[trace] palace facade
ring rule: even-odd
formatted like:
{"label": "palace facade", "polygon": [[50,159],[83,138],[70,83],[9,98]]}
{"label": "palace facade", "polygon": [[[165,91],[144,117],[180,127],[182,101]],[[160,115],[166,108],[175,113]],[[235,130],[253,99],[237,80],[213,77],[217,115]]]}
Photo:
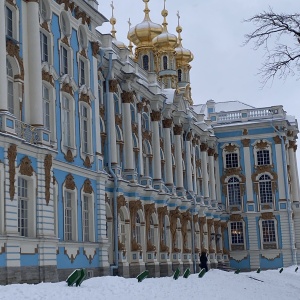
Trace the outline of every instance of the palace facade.
{"label": "palace facade", "polygon": [[86,268],[90,277],[113,274],[131,278],[147,268],[153,277],[170,276],[178,266],[181,271],[188,267],[194,272],[199,270],[199,253],[204,251],[208,253],[210,267],[214,268],[221,264],[244,270],[274,268],[296,264],[300,258],[297,249],[300,245],[300,217],[299,180],[296,155],[298,127],[297,120],[286,113],[281,105],[258,108],[239,102],[217,102],[210,100],[203,104],[194,104],[191,94],[190,75],[192,52],[183,47],[182,28],[178,22],[175,35],[169,32],[167,26],[168,11],[163,7],[161,24],[150,21],[149,0],[144,0],[144,21],[128,29],[129,46],[116,39],[116,19],[111,16],[112,34],[103,34],[97,30],[107,19],[99,12],[96,0],[5,0],[0,6],[0,269],[0,284],[64,280],[74,268]]}

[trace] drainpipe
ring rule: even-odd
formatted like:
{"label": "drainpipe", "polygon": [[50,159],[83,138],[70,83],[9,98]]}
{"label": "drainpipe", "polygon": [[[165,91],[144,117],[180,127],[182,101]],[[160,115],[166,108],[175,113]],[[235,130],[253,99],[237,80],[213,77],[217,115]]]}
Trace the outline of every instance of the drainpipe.
{"label": "drainpipe", "polygon": [[282,155],[284,174],[285,196],[286,196],[287,202],[287,207],[288,219],[290,238],[290,244],[293,264],[296,265],[297,261],[295,249],[293,241],[292,222],[292,214],[291,203],[289,195],[288,179],[287,166],[285,151],[285,143],[281,132],[277,130],[277,129],[273,124],[273,120],[271,125],[276,132],[277,132],[279,137],[281,141]]}
{"label": "drainpipe", "polygon": [[[110,122],[107,122],[107,139],[108,145],[107,143],[108,149],[107,154],[109,174],[113,177],[114,181],[113,194],[113,208],[114,230],[114,265],[111,266],[111,274],[113,274],[113,269],[118,270],[119,257],[118,256],[118,226],[117,203],[117,198],[116,194],[118,185],[118,179],[116,175],[111,166],[112,162],[111,161],[111,154],[110,150],[111,144],[111,133]],[[109,80],[111,79],[112,61],[112,52],[109,52],[109,60],[108,73],[105,80],[106,90],[105,97],[106,95],[106,117],[108,116],[107,115],[110,110],[110,106],[111,104],[109,98]]]}
{"label": "drainpipe", "polygon": [[[196,273],[196,269],[195,254],[195,228],[193,218],[193,212],[192,215],[192,219],[191,224],[192,234],[191,238],[192,246],[192,255],[193,269],[194,273]],[[187,131],[185,135],[185,153],[187,153],[187,148],[186,139],[188,134],[191,130],[191,122],[192,118],[189,114],[188,118],[189,122],[189,126]],[[193,201],[194,212],[195,210],[196,212],[196,200],[195,195],[192,195],[187,189],[187,193],[192,197]],[[186,161],[186,170],[187,168],[187,159]],[[187,175],[187,172],[186,173]]]}

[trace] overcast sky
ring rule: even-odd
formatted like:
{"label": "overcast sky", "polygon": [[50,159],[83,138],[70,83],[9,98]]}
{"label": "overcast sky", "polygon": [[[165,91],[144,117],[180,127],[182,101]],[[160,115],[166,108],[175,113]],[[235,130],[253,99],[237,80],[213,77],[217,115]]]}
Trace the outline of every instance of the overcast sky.
{"label": "overcast sky", "polygon": [[[285,81],[277,79],[262,88],[261,77],[257,74],[263,61],[263,51],[253,51],[253,45],[242,46],[245,39],[244,35],[252,30],[254,25],[242,21],[264,10],[271,6],[275,12],[294,13],[299,11],[299,3],[295,0],[253,0],[249,1],[243,0],[166,0],[166,7],[169,12],[168,19],[168,31],[176,34],[177,18],[176,14],[178,10],[181,16],[180,21],[182,28],[183,46],[191,50],[195,57],[192,63],[191,77],[192,95],[195,104],[204,103],[211,98],[217,102],[233,100],[238,100],[254,106],[259,107],[283,104],[286,111],[290,114],[296,115],[297,119],[300,120],[299,102],[300,88],[300,83],[295,76],[289,78]],[[114,15],[117,20],[116,28],[117,32],[117,39],[127,44],[128,20],[130,16],[133,27],[144,19],[144,2],[140,0],[114,0]],[[165,0],[150,0],[149,4],[151,21],[162,24],[163,19],[161,12]],[[111,15],[111,0],[98,0],[100,12],[109,19]],[[100,32],[109,33],[112,26],[108,23],[99,28]]]}

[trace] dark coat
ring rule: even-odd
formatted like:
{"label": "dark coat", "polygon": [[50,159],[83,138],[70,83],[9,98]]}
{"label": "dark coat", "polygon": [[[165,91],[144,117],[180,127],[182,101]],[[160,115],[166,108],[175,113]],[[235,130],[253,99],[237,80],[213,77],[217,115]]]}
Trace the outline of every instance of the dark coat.
{"label": "dark coat", "polygon": [[200,257],[200,267],[203,268],[207,271],[208,271],[207,263],[208,259],[206,253],[202,253]]}

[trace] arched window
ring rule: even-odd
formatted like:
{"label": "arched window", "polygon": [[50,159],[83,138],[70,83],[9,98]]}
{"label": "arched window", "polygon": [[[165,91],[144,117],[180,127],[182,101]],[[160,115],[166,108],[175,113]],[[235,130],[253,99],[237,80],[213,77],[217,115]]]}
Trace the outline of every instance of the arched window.
{"label": "arched window", "polygon": [[70,101],[67,97],[63,97],[63,106],[62,104],[63,112],[63,137],[64,145],[68,147],[71,147],[71,108]]}
{"label": "arched window", "polygon": [[131,120],[132,122],[136,122],[136,111],[134,106],[131,102],[130,106],[131,114]]}
{"label": "arched window", "polygon": [[149,118],[147,114],[148,113],[142,113],[142,129],[149,130]]}
{"label": "arched window", "polygon": [[178,82],[181,82],[182,80],[182,70],[180,69],[177,71],[178,75]]}
{"label": "arched window", "polygon": [[137,212],[136,217],[136,218],[135,222],[136,220],[135,226],[136,226],[135,230],[135,234],[136,242],[139,244],[141,244],[141,223],[139,214]]}
{"label": "arched window", "polygon": [[144,55],[142,59],[143,59],[143,69],[148,71],[149,69],[149,56],[148,55]]}
{"label": "arched window", "polygon": [[260,202],[263,203],[272,203],[273,198],[272,187],[271,179],[269,175],[265,174],[259,177],[259,190]]}
{"label": "arched window", "polygon": [[44,127],[49,130],[50,130],[50,98],[49,91],[48,87],[47,87],[43,84],[42,88],[43,104],[44,104],[43,107]]}
{"label": "arched window", "polygon": [[163,69],[166,70],[168,69],[168,57],[167,56],[163,56]]}
{"label": "arched window", "polygon": [[9,61],[7,60],[6,59],[7,77],[7,91],[8,111],[13,114],[14,114],[14,91],[13,70],[11,65]]}
{"label": "arched window", "polygon": [[120,114],[119,100],[118,97],[115,96],[114,98],[115,102],[115,114]]}
{"label": "arched window", "polygon": [[228,180],[228,197],[229,205],[240,205],[241,203],[241,202],[240,183],[238,179],[239,178],[233,177]]}

